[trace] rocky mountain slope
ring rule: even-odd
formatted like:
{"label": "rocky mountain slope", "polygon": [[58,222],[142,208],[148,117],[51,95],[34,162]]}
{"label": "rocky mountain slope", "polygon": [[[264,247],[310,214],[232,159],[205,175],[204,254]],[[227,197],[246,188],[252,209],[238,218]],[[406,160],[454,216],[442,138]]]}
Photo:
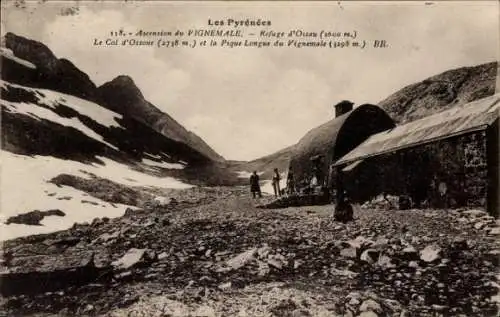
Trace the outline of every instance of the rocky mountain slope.
{"label": "rocky mountain slope", "polygon": [[[2,52],[2,79],[11,83],[32,88],[42,88],[74,96],[94,103],[122,115],[124,120],[140,128],[142,134],[136,134],[135,139],[146,140],[149,135],[156,135],[152,140],[158,140],[161,136],[169,142],[174,143],[192,153],[194,161],[223,161],[224,159],[213,150],[199,137],[186,129],[167,114],[162,112],[146,100],[140,91],[128,76],[120,76],[98,88],[87,75],[66,59],[59,59],[43,44],[8,32],[2,40],[3,47]],[[184,157],[186,162],[190,161],[189,157]],[[128,140],[134,139],[133,135]]]}
{"label": "rocky mountain slope", "polygon": [[498,65],[497,61],[470,67],[464,67],[447,71],[437,75],[428,78],[422,81],[405,87],[391,95],[377,104],[388,112],[391,117],[399,123],[403,123],[419,119],[426,116],[448,109],[459,104],[463,104],[495,94]]}
{"label": "rocky mountain slope", "polygon": [[44,88],[72,95],[89,100],[95,100],[96,86],[85,73],[80,70],[67,59],[58,59],[47,46],[42,43],[19,36],[12,33],[6,33],[2,41],[2,46],[8,49],[15,57],[33,64],[35,68],[26,68],[10,59],[2,58],[2,78],[11,82],[26,86],[40,88]]}
{"label": "rocky mountain slope", "polygon": [[[430,77],[420,82],[404,87],[377,104],[383,109],[399,124],[419,119],[450,108],[456,105],[463,104],[495,94],[498,65],[497,61],[470,67],[464,67],[447,71],[443,73]],[[265,178],[270,178],[274,167],[284,172],[288,169],[294,146],[290,146],[277,152],[255,160],[238,165],[237,168],[248,172],[255,170],[262,172]]]}
{"label": "rocky mountain slope", "polygon": [[199,137],[195,134],[187,130],[170,116],[163,112],[147,101],[133,81],[133,79],[127,76],[119,76],[111,81],[104,84],[97,89],[97,94],[100,104],[111,110],[141,122],[159,132],[163,135],[175,141],[183,143],[198,151],[213,161],[224,161],[224,158],[218,154],[212,149]]}

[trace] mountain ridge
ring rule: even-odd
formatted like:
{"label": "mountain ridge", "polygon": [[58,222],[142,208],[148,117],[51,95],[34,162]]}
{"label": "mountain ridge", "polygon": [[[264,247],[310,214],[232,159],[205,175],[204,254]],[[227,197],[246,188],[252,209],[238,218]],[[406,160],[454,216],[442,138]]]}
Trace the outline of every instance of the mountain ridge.
{"label": "mountain ridge", "polygon": [[[69,60],[62,58],[57,58],[51,50],[44,44],[9,32],[2,39],[2,45],[12,53],[13,57],[33,64],[35,68],[27,67],[5,56],[8,52],[2,51],[2,78],[10,82],[28,87],[48,89],[59,92],[64,93],[90,101],[130,118],[138,121],[174,141],[183,143],[213,162],[221,162],[225,159],[217,153],[199,136],[185,128],[169,115],[162,111],[146,100],[143,94],[130,77],[125,75],[120,75],[111,81],[98,87],[94,84],[88,75],[79,69]],[[131,100],[123,99],[124,95]]]}
{"label": "mountain ridge", "polygon": [[495,93],[498,62],[491,62],[473,66],[462,67],[450,70],[434,75],[423,80],[406,86],[387,97],[377,104],[387,112],[395,120],[400,124],[416,120],[450,108],[456,105],[463,104],[492,95]]}
{"label": "mountain ridge", "polygon": [[224,158],[218,154],[212,149],[198,136],[184,127],[168,114],[163,112],[148,101],[146,99],[131,77],[124,75],[120,75],[112,80],[103,84],[97,88],[97,92],[98,98],[103,106],[118,113],[132,117],[151,127],[155,130],[176,141],[183,142],[192,147],[198,150],[209,158],[214,161],[224,161]]}

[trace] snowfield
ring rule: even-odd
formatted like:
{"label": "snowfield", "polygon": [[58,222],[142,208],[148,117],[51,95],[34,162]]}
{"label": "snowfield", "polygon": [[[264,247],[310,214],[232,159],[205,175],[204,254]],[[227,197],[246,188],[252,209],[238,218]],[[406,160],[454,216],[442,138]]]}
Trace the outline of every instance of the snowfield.
{"label": "snowfield", "polygon": [[[47,181],[61,174],[68,174],[90,179],[89,173],[124,185],[180,189],[191,188],[192,186],[170,177],[161,178],[141,173],[133,170],[127,166],[103,157],[98,157],[105,165],[91,164],[85,164],[74,161],[66,160],[43,156],[28,156],[18,155],[5,151],[1,151],[2,176],[0,182],[0,191],[2,195],[0,203],[1,210],[0,217],[0,241],[17,237],[50,232],[69,228],[76,222],[90,221],[97,217],[107,217],[111,218],[123,215],[126,209],[132,206],[109,203],[90,196],[84,192],[65,186],[60,187]],[[52,216],[44,218],[41,222],[44,226],[33,226],[16,224],[4,225],[5,221],[8,217],[36,210],[45,211],[52,209],[59,209],[67,215],[63,217]]]}
{"label": "snowfield", "polygon": [[[46,156],[31,156],[17,155],[7,151],[1,151],[2,174],[0,191],[2,195],[0,202],[0,241],[28,235],[52,232],[69,228],[76,222],[92,221],[95,217],[106,217],[111,218],[121,216],[129,206],[109,203],[93,197],[72,187],[55,185],[47,182],[60,174],[67,174],[89,179],[94,175],[123,185],[178,189],[183,189],[193,187],[170,177],[158,177],[145,174],[105,157],[97,156],[104,164],[88,164]],[[31,88],[0,80],[1,88],[8,91],[19,89],[37,98],[34,102],[20,102],[1,100],[0,103],[4,111],[23,115],[38,120],[46,120],[79,130],[87,136],[118,151],[116,146],[104,140],[103,136],[95,131],[78,117],[65,117],[58,114],[57,107],[64,106],[72,109],[78,113],[91,119],[104,127],[125,129],[119,123],[123,116],[92,102],[70,95],[45,89]],[[41,222],[42,226],[36,226],[4,223],[9,217],[37,210],[45,211],[58,208],[67,216],[47,216]],[[142,163],[148,168],[153,170],[159,167],[166,169],[183,169],[187,164],[159,162],[162,157],[148,154],[149,158],[143,158]]]}
{"label": "snowfield", "polygon": [[[262,193],[266,193],[274,195],[274,190],[272,184],[272,180],[267,180],[265,181],[264,182],[262,186],[261,184],[261,189]],[[286,186],[286,175],[282,174],[281,176],[280,185],[280,189],[284,189]]]}
{"label": "snowfield", "polygon": [[[252,172],[244,171],[240,171],[236,172],[238,176],[238,178],[248,178],[248,180],[253,173]],[[257,172],[257,173],[259,176],[263,174],[265,172]]]}
{"label": "snowfield", "polygon": [[185,167],[185,165],[177,163],[159,162],[144,158],[143,160],[142,158],[142,163],[147,165],[149,166],[158,167],[166,169],[184,169]]}
{"label": "snowfield", "polygon": [[8,112],[24,114],[37,120],[45,119],[62,125],[72,127],[80,131],[90,137],[116,150],[120,150],[117,147],[105,141],[102,136],[93,131],[77,118],[65,118],[60,116],[55,112],[41,106],[45,106],[55,110],[56,106],[63,105],[72,109],[85,116],[89,117],[101,125],[108,127],[121,127],[116,120],[123,117],[116,113],[106,109],[92,102],[88,101],[66,94],[45,89],[35,89],[6,82],[1,80],[0,87],[7,90],[11,87],[23,90],[34,94],[38,99],[38,103],[12,102],[1,100],[1,104]]}
{"label": "snowfield", "polygon": [[13,50],[4,47],[0,47],[0,55],[12,61],[31,69],[36,69],[36,65],[35,65],[32,63],[23,59],[16,57],[12,51]]}

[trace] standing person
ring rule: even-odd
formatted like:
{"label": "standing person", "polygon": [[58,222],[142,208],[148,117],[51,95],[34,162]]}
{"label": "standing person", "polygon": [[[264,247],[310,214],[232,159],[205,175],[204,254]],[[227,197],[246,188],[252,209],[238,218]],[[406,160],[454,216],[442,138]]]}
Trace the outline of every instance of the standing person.
{"label": "standing person", "polygon": [[262,197],[259,180],[259,176],[258,176],[256,171],[254,171],[250,178],[250,185],[253,198],[256,198],[256,194],[258,194],[259,197]]}
{"label": "standing person", "polygon": [[288,195],[293,195],[295,192],[295,181],[293,172],[292,167],[289,167],[289,170],[287,176],[287,189]]}
{"label": "standing person", "polygon": [[279,172],[277,168],[275,168],[274,171],[274,175],[272,180],[273,190],[274,188],[275,197],[277,197],[281,195],[280,188],[280,177]]}

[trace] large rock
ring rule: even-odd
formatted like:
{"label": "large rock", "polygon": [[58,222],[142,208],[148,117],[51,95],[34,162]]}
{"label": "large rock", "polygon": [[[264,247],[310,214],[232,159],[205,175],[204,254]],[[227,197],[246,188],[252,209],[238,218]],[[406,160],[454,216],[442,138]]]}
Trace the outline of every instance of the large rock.
{"label": "large rock", "polygon": [[434,244],[426,246],[423,250],[420,251],[420,258],[422,261],[430,263],[440,259],[441,257],[442,249],[438,246]]}
{"label": "large rock", "polygon": [[51,209],[53,210],[42,211],[36,210],[26,213],[21,214],[14,216],[8,218],[5,223],[8,224],[14,223],[16,224],[35,225],[39,226],[43,224],[39,223],[47,216],[58,216],[62,217],[65,216],[65,213],[58,209]]}
{"label": "large rock", "polygon": [[381,255],[378,257],[377,264],[377,265],[383,268],[392,268],[396,267],[396,265],[392,263],[392,259],[389,256],[385,255]]}
{"label": "large rock", "polygon": [[343,257],[350,258],[357,258],[357,250],[354,248],[345,248],[340,251],[340,255]]}
{"label": "large rock", "polygon": [[380,313],[382,312],[382,308],[381,305],[372,299],[368,299],[364,301],[363,302],[360,307],[359,310],[363,312],[371,311],[375,312]]}
{"label": "large rock", "polygon": [[376,262],[378,260],[380,252],[378,250],[372,249],[368,249],[364,251],[363,252],[360,257],[360,260],[371,264]]}
{"label": "large rock", "polygon": [[412,246],[407,246],[407,247],[403,249],[401,253],[401,257],[405,260],[410,261],[417,260],[419,257],[418,251]]}
{"label": "large rock", "polygon": [[152,251],[147,249],[143,249],[131,248],[119,259],[113,262],[112,261],[112,265],[115,269],[120,270],[125,270],[133,267],[141,263],[145,264],[154,260],[156,256]]}
{"label": "large rock", "polygon": [[488,233],[488,234],[493,235],[500,235],[500,227],[493,227],[495,228],[491,228]]}
{"label": "large rock", "polygon": [[100,267],[95,263],[95,253],[91,251],[72,250],[61,254],[41,255],[14,257],[8,260],[8,265],[0,267],[0,284],[1,294],[5,296],[17,294],[33,294],[62,289],[71,286],[77,286],[107,278],[109,270],[108,266]]}
{"label": "large rock", "polygon": [[487,215],[486,211],[482,210],[474,209],[470,210],[466,210],[462,212],[462,214],[471,217],[480,217],[485,216]]}
{"label": "large rock", "polygon": [[257,251],[257,248],[253,248],[239,254],[236,256],[226,261],[226,265],[229,270],[236,270],[244,266],[248,263],[255,259],[255,255]]}
{"label": "large rock", "polygon": [[347,244],[356,249],[364,249],[368,247],[370,247],[375,244],[375,242],[362,236],[357,236],[356,238],[351,240],[347,241]]}

